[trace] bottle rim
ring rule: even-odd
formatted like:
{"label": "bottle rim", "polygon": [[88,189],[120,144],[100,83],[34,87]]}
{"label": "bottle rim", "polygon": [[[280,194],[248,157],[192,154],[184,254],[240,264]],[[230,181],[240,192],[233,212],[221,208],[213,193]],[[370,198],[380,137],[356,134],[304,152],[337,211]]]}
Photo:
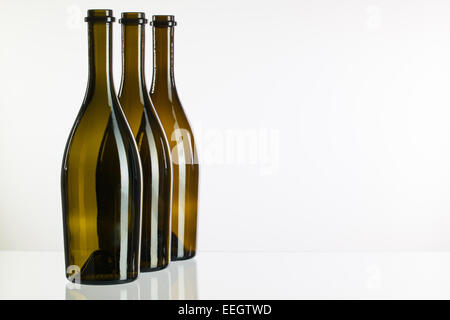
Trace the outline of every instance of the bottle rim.
{"label": "bottle rim", "polygon": [[110,23],[115,22],[115,17],[113,17],[113,10],[109,9],[90,9],[87,11],[87,15],[84,19],[85,22],[92,22],[90,23],[99,22]]}
{"label": "bottle rim", "polygon": [[141,25],[146,24],[149,22],[148,21],[145,17],[145,13],[141,12],[122,12],[121,16],[121,20],[120,18],[118,22],[124,25]]}
{"label": "bottle rim", "polygon": [[150,25],[157,28],[172,27],[176,26],[177,24],[173,15],[153,15],[152,18],[152,22],[151,20]]}

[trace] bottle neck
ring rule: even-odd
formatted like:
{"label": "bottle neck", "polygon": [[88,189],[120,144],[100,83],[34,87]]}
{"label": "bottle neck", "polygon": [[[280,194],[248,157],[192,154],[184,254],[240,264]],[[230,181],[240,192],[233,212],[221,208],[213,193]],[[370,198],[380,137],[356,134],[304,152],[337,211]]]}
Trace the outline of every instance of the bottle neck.
{"label": "bottle neck", "polygon": [[153,27],[153,75],[151,91],[152,93],[157,92],[166,92],[170,95],[175,91],[174,66],[174,27]]}
{"label": "bottle neck", "polygon": [[112,75],[112,23],[95,23],[88,23],[88,34],[89,56],[89,69],[88,92],[106,91],[115,95]]}
{"label": "bottle neck", "polygon": [[122,24],[122,76],[119,96],[121,96],[123,92],[135,93],[146,91],[144,65],[145,49],[145,32],[144,25],[130,25]]}

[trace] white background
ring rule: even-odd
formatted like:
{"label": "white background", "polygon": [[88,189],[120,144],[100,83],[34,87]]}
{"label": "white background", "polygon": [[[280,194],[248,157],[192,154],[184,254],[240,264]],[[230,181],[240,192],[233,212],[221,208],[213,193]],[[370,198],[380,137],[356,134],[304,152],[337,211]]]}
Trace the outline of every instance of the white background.
{"label": "white background", "polygon": [[[450,250],[450,2],[442,0],[400,1],[332,1],[260,1],[161,1],[72,1],[1,1],[0,6],[0,76],[0,250],[63,250],[60,193],[60,167],[65,143],[83,98],[87,79],[87,32],[83,18],[88,8],[112,8],[117,18],[121,11],[144,11],[148,14],[174,14],[179,24],[175,32],[175,72],[179,93],[199,143],[201,178],[198,251],[319,251],[364,250]],[[114,75],[117,90],[120,80],[120,26],[116,23],[114,29]],[[151,79],[151,33],[147,31],[147,81]]]}

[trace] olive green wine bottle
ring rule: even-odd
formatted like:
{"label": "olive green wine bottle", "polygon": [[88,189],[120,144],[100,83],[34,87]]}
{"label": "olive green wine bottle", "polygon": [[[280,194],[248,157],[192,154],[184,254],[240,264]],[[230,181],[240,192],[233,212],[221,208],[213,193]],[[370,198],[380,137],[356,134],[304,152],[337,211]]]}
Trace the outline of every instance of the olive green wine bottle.
{"label": "olive green wine bottle", "polygon": [[174,77],[174,54],[173,50],[175,21],[174,16],[165,16],[157,15],[152,18],[153,34],[153,76],[150,95],[169,142],[171,152],[173,168],[173,183],[171,256],[172,260],[180,260],[192,258],[195,254],[196,250],[197,220],[198,186],[199,176],[199,167],[193,133],[177,93]]}
{"label": "olive green wine bottle", "polygon": [[168,265],[170,258],[170,230],[172,169],[168,142],[150,99],[146,84],[144,73],[145,39],[145,25],[147,21],[144,13],[125,12],[119,22],[122,24],[122,76],[119,94],[119,100],[138,146],[142,167],[143,177],[143,202],[141,240],[141,260],[140,271],[150,271],[162,269]]}
{"label": "olive green wine bottle", "polygon": [[112,15],[112,10],[89,10],[85,20],[88,24],[89,74],[86,94],[80,110],[68,139],[63,160],[61,181],[65,250],[66,276],[70,281],[85,284],[103,284],[128,282],[137,278],[139,272],[142,195],[141,166],[137,146],[115,93],[112,75],[112,23],[115,19]]}

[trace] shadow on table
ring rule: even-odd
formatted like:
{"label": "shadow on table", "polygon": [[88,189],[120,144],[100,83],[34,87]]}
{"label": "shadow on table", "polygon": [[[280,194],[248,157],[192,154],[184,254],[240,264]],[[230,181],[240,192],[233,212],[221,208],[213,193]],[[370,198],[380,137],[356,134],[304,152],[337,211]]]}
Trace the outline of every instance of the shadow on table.
{"label": "shadow on table", "polygon": [[66,300],[173,300],[194,299],[198,299],[197,276],[197,267],[195,258],[189,260],[173,262],[165,269],[155,272],[141,273],[136,281],[130,283],[115,285],[82,285],[71,283],[66,283],[66,292],[65,296]]}

